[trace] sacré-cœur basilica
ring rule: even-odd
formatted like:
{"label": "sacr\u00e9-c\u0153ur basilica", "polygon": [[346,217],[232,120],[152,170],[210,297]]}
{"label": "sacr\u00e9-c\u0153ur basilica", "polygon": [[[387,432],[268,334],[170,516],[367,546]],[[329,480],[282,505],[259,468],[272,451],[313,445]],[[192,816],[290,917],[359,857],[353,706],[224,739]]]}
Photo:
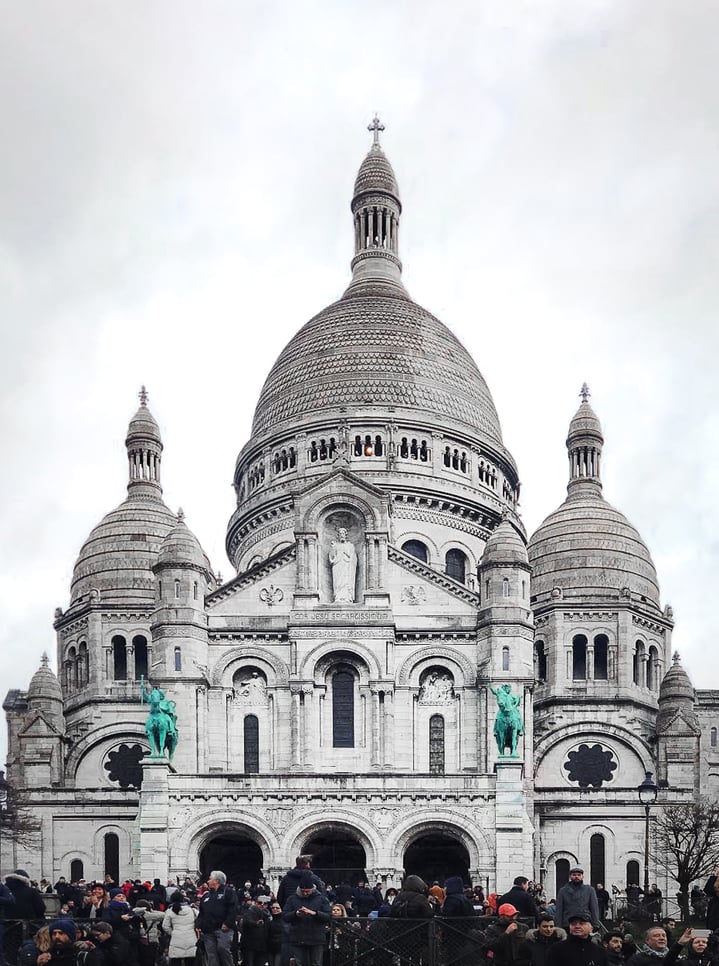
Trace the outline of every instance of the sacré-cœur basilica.
{"label": "sacr\u00e9-c\u0153ur basilica", "polygon": [[[580,861],[590,882],[642,882],[644,817],[636,791],[648,771],[656,777],[659,804],[719,791],[718,692],[695,691],[671,648],[672,610],[662,606],[654,563],[637,530],[604,497],[601,475],[603,433],[585,387],[568,432],[569,478],[566,497],[528,540],[518,512],[519,476],[487,385],[471,357],[444,324],[412,300],[401,279],[399,188],[374,122],[371,148],[359,167],[351,203],[354,238],[351,280],[341,297],[309,320],[282,351],[265,381],[234,475],[236,506],[229,519],[225,547],[237,575],[220,584],[189,525],[162,502],[162,438],[145,393],[127,431],[128,497],[90,532],[75,564],[68,607],[56,611],[58,677],[45,659],[26,690],[10,690],[4,702],[9,732],[8,778],[40,823],[34,849],[3,843],[3,868],[29,867],[35,875],[165,877],[222,867],[237,882],[264,872],[273,883],[301,852],[314,854],[314,866],[328,882],[365,875],[396,885],[406,869],[431,880],[451,873],[504,890],[519,873],[544,880],[550,896]],[[148,712],[177,725],[175,754],[149,755]]]}

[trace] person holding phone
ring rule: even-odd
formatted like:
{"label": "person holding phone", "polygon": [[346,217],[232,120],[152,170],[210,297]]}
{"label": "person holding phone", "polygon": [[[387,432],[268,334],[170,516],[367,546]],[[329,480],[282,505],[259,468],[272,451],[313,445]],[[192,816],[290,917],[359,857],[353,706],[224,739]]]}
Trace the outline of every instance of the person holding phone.
{"label": "person holding phone", "polygon": [[[687,928],[677,942],[670,948],[664,960],[665,966],[670,966],[678,961],[697,966],[717,966],[719,962],[719,944],[709,929],[695,929]],[[686,959],[680,959],[681,953],[686,950]]]}

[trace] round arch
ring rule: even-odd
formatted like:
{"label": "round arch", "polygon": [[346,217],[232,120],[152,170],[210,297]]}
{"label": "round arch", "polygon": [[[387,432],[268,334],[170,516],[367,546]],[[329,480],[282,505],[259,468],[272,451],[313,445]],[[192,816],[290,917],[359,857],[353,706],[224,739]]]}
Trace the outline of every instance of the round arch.
{"label": "round arch", "polygon": [[426,546],[428,554],[427,566],[436,567],[443,561],[443,556],[441,559],[436,543],[424,532],[413,530],[408,530],[399,535],[396,535],[394,544],[402,553],[404,544],[411,540],[418,541]]}
{"label": "round arch", "polygon": [[365,529],[371,531],[383,529],[383,523],[382,514],[377,512],[373,506],[363,497],[359,496],[356,491],[349,489],[344,489],[334,493],[323,495],[307,508],[304,514],[304,530],[309,531],[317,530],[321,519],[327,511],[344,506],[354,511],[362,517]]}
{"label": "round arch", "polygon": [[461,687],[473,687],[476,682],[476,666],[464,655],[458,651],[443,645],[430,645],[410,655],[399,668],[396,679],[398,686],[409,687],[407,686],[419,687],[419,678],[422,672],[432,664],[443,661],[453,666],[454,670],[455,685]]}
{"label": "round arch", "polygon": [[262,852],[263,867],[269,866],[273,856],[278,852],[278,841],[272,829],[268,827],[260,828],[254,815],[235,810],[231,811],[227,808],[209,808],[193,819],[191,817],[198,806],[181,805],[171,817],[171,826],[175,834],[171,835],[170,866],[174,869],[197,869],[200,854],[205,846],[215,837],[225,835],[237,835],[252,840]]}
{"label": "round arch", "polygon": [[324,834],[336,832],[349,835],[356,839],[364,850],[367,868],[377,867],[381,845],[374,830],[370,829],[360,816],[345,810],[328,813],[321,819],[306,824],[305,820],[294,822],[287,831],[284,840],[287,844],[285,850],[287,857],[300,854],[305,843]]}
{"label": "round arch", "polygon": [[340,653],[346,650],[350,651],[356,658],[361,660],[367,668],[371,679],[378,679],[382,677],[382,669],[376,656],[363,644],[348,637],[346,640],[336,640],[324,642],[311,650],[303,659],[298,673],[299,677],[308,680],[315,680],[324,659],[329,659],[334,652]]}
{"label": "round arch", "polygon": [[66,776],[70,779],[75,780],[80,766],[84,758],[103,743],[117,742],[121,740],[133,740],[149,748],[145,731],[145,722],[136,720],[122,721],[125,730],[118,735],[117,722],[107,724],[97,729],[77,742],[70,751],[66,766]]}
{"label": "round arch", "polygon": [[230,649],[217,663],[211,671],[210,680],[211,686],[222,686],[233,664],[239,666],[244,662],[250,662],[261,667],[267,673],[268,687],[289,687],[289,670],[287,665],[270,652],[264,649],[248,645],[244,645]]}
{"label": "round arch", "polygon": [[470,548],[468,544],[455,539],[448,539],[439,546],[439,552],[440,558],[444,564],[447,553],[451,550],[458,550],[462,552],[467,559],[467,574],[476,574],[478,563],[475,553]]}
{"label": "round arch", "polygon": [[631,734],[621,727],[605,723],[593,722],[580,722],[574,725],[566,725],[546,735],[535,745],[534,762],[534,780],[538,779],[538,771],[545,756],[565,739],[579,740],[584,737],[600,740],[604,737],[606,739],[614,739],[638,759],[644,771],[655,771],[651,751],[646,741],[639,734]]}
{"label": "round arch", "polygon": [[492,851],[481,827],[473,822],[471,826],[466,822],[460,825],[461,820],[458,816],[436,813],[419,821],[414,817],[408,819],[397,828],[388,845],[391,854],[396,855],[396,862],[400,865],[408,848],[417,840],[428,835],[443,835],[459,842],[467,850],[470,868],[478,868],[491,865]]}

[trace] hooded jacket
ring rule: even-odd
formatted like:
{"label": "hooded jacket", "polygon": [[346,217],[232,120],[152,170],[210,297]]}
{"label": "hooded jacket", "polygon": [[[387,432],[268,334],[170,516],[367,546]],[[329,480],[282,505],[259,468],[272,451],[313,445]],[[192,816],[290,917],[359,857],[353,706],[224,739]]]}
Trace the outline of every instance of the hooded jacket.
{"label": "hooded jacket", "polygon": [[168,953],[170,959],[195,958],[197,939],[195,931],[195,922],[198,911],[185,902],[180,904],[173,903],[164,914],[162,925],[163,933],[169,935],[170,939]]}
{"label": "hooded jacket", "polygon": [[45,915],[45,903],[40,893],[31,887],[31,880],[23,870],[16,870],[15,872],[7,875],[5,879],[5,884],[14,897],[15,904],[12,910],[12,918],[32,920],[33,919],[43,919]]}
{"label": "hooded jacket", "polygon": [[547,966],[605,966],[608,962],[607,953],[605,949],[590,938],[581,938],[570,934],[566,941],[554,944],[550,950],[547,959]]}
{"label": "hooded jacket", "polygon": [[427,897],[428,886],[419,876],[409,875],[405,880],[401,889],[390,908],[389,917],[394,918],[422,919],[433,917],[434,913],[433,908]]}
{"label": "hooded jacket", "polygon": [[473,904],[465,895],[463,880],[459,877],[450,877],[446,879],[445,888],[446,895],[442,908],[442,916],[449,918],[456,918],[472,916],[476,915]]}
{"label": "hooded jacket", "polygon": [[300,880],[302,876],[305,872],[310,872],[314,886],[319,891],[324,890],[324,884],[321,879],[305,867],[295,867],[287,872],[280,882],[277,892],[277,900],[283,909],[288,898],[294,894],[299,886]]}

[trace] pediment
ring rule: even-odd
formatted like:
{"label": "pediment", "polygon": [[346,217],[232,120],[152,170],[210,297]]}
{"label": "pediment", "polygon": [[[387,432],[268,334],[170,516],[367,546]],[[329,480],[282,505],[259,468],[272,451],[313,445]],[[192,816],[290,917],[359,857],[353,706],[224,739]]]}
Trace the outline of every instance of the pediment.
{"label": "pediment", "polygon": [[441,612],[449,609],[458,614],[476,616],[479,608],[479,595],[461,583],[442,573],[396,547],[389,545],[388,550],[389,566],[387,576],[387,584],[390,590],[393,608],[397,615],[404,613],[409,616],[412,612]]}
{"label": "pediment", "polygon": [[296,582],[296,546],[285,548],[224,584],[206,598],[206,605],[211,628],[216,624],[215,619],[240,612],[244,617],[276,616],[280,614],[289,615]]}
{"label": "pediment", "polygon": [[30,739],[51,737],[52,738],[60,737],[61,733],[49,719],[43,715],[42,711],[35,711],[23,727],[18,733],[18,737],[21,739],[25,738]]}

